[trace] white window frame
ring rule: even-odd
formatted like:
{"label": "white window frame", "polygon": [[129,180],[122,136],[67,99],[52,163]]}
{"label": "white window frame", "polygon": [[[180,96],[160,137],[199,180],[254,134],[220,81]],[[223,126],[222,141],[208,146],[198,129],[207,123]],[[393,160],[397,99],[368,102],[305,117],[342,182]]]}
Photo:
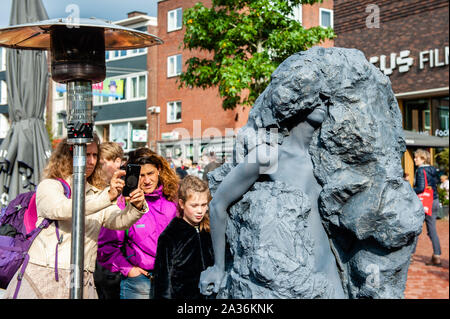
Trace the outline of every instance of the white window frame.
{"label": "white window frame", "polygon": [[8,131],[10,127],[9,121],[5,115],[0,113],[0,138],[4,139],[7,135]]}
{"label": "white window frame", "polygon": [[[107,77],[111,80],[115,80],[126,79],[125,96],[123,100],[117,100],[113,97],[109,97],[107,101],[103,101],[103,97],[93,96],[93,102],[94,106],[101,105],[111,104],[124,103],[132,101],[146,100],[148,95],[148,72],[146,71],[144,72],[135,73],[131,74],[128,74],[125,76]],[[131,98],[131,78],[137,78],[137,97]],[[145,93],[143,97],[139,97],[139,77],[145,76],[145,83],[144,90],[145,88]]]}
{"label": "white window frame", "polygon": [[[176,101],[172,101],[167,103],[167,123],[178,123],[182,121],[182,119],[180,115],[180,119],[176,119],[176,109],[179,102],[180,106],[180,111],[182,115],[182,101],[180,100]],[[171,118],[170,113],[171,115],[171,108],[172,108],[175,107],[175,113],[174,111],[175,118]]]}
{"label": "white window frame", "polygon": [[330,13],[330,18],[331,26],[329,27],[334,28],[334,19],[333,10],[323,8],[319,8],[319,25],[324,28],[328,28],[324,26],[323,27],[322,18],[322,12],[326,12]]}
{"label": "white window frame", "polygon": [[[432,121],[431,117],[431,113],[430,109],[426,109],[425,111],[424,109],[424,114],[423,122],[424,130],[431,130],[431,121]],[[429,121],[427,126],[427,123],[427,116]]]}
{"label": "white window frame", "polygon": [[[147,98],[147,85],[148,77],[144,74],[139,74],[137,75],[125,77],[127,78],[126,85],[127,85],[126,90],[126,96],[124,100],[121,100],[122,102],[126,100],[131,101],[145,99]],[[137,88],[136,95],[135,97],[131,97],[131,87],[132,79],[133,79],[136,78],[136,82]],[[140,96],[140,92],[139,90],[140,84],[139,80],[143,75],[145,80],[144,86],[144,90],[145,92],[144,96]]]}
{"label": "white window frame", "polygon": [[[182,18],[182,9],[181,7],[176,9],[168,11],[167,20],[167,32],[170,32],[180,30],[182,29],[182,21],[178,21],[178,11],[181,11],[181,20]],[[172,20],[171,16],[172,12],[174,14],[174,18]],[[178,25],[179,23],[179,27]]]}
{"label": "white window frame", "polygon": [[6,81],[2,80],[0,80],[0,103],[1,105],[8,104],[7,88],[7,84]]}
{"label": "white window frame", "polygon": [[[63,137],[65,133],[64,126],[64,121],[62,115],[59,114],[61,113],[57,113],[56,116],[56,134],[55,134],[58,138]],[[61,133],[60,131],[61,128]]]}
{"label": "white window frame", "polygon": [[[182,70],[182,55],[180,54],[176,54],[178,55],[173,55],[168,57],[167,60],[167,77],[173,77],[178,76],[181,74]],[[178,57],[180,57],[180,70],[177,70],[178,63],[177,62]],[[172,67],[173,65],[173,69]]]}
{"label": "white window frame", "polygon": [[[98,126],[102,125],[107,126],[105,125],[109,126],[109,133],[108,140],[112,141],[113,129],[113,124],[117,124],[121,123],[122,124],[126,123],[127,125],[127,148],[124,148],[124,152],[128,152],[136,149],[131,147],[133,143],[132,138],[132,133],[133,123],[136,122],[145,122],[147,121],[147,117],[134,117],[136,118],[132,118],[113,120],[99,121],[95,123]],[[102,138],[106,138],[105,136]]]}
{"label": "white window frame", "polygon": [[0,71],[5,71],[6,69],[6,49],[1,47],[0,48]]}
{"label": "white window frame", "polygon": [[[107,59],[105,55],[105,60],[108,61],[119,60],[133,57],[147,54],[148,51],[147,48],[142,48],[140,49],[120,50],[106,51],[110,53]],[[119,52],[122,51],[126,51],[125,55],[121,55],[115,56],[115,52]]]}
{"label": "white window frame", "polygon": [[66,85],[56,82],[52,80],[53,88],[53,99],[56,100],[65,100],[66,96],[66,93],[64,92],[58,92],[57,90],[57,86],[62,85]]}

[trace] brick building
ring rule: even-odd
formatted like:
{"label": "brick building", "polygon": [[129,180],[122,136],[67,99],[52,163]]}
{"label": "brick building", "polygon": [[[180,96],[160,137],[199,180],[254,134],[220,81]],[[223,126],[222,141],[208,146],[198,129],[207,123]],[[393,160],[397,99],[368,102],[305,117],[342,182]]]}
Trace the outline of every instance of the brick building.
{"label": "brick building", "polygon": [[403,164],[406,172],[413,176],[414,172],[413,153],[418,147],[427,148],[433,154],[440,151],[445,143],[432,136],[446,137],[446,143],[448,148],[449,118],[449,2],[445,0],[421,1],[417,0],[387,1],[359,0],[336,0],[334,4],[334,26],[336,35],[335,46],[342,47],[357,48],[363,52],[369,60],[381,69],[390,79],[402,113],[407,146]]}
{"label": "brick building", "polygon": [[[159,153],[168,157],[184,157],[199,160],[201,155],[213,150],[220,155],[230,155],[232,150],[233,135],[247,122],[249,107],[238,107],[234,110],[223,111],[222,102],[217,89],[195,89],[185,88],[179,89],[178,75],[185,70],[184,63],[195,54],[199,57],[199,53],[183,50],[183,38],[185,33],[182,21],[183,10],[195,5],[199,0],[158,0],[158,35],[165,43],[156,47],[157,52],[156,89],[155,95],[150,95],[148,100],[149,146],[157,145]],[[296,7],[294,18],[299,19],[306,28],[319,25],[328,26],[333,26],[333,1],[327,0],[320,4]],[[322,46],[332,46],[334,41],[328,41]],[[211,5],[211,0],[202,1],[206,6]]]}

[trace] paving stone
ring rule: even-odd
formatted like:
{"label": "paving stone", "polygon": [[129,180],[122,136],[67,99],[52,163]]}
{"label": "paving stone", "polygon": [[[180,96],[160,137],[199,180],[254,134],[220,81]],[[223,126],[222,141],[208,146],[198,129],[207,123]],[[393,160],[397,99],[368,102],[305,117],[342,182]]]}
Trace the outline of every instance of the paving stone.
{"label": "paving stone", "polygon": [[430,259],[433,252],[430,239],[428,238],[425,223],[423,226],[423,230],[419,238],[415,254],[413,256],[413,263],[409,266],[408,275],[405,292],[405,299],[449,299],[449,222],[448,218],[437,220],[437,230],[440,241],[442,254],[441,257],[442,266],[440,267],[425,265]]}

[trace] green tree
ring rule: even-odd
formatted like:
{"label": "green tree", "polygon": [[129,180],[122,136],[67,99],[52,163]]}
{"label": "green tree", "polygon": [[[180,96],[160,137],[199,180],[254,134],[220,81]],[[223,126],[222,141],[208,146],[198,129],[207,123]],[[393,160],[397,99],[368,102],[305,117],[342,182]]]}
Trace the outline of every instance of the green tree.
{"label": "green tree", "polygon": [[323,41],[334,37],[334,31],[330,28],[315,27],[306,29],[297,21],[291,18],[294,7],[300,4],[313,4],[323,0],[212,0],[212,8],[207,8],[202,3],[198,3],[184,12],[183,21],[186,31],[183,42],[185,49],[196,50],[200,53],[207,52],[209,57],[203,57],[194,56],[186,61],[187,71],[180,75],[180,86],[204,88],[217,87],[222,98],[224,109],[233,109],[238,105],[252,105],[269,83],[271,75],[281,62],[294,53],[305,50]]}
{"label": "green tree", "polygon": [[52,124],[51,122],[47,122],[45,125],[48,135],[49,139],[51,145],[53,145],[53,141],[55,138],[52,131]]}
{"label": "green tree", "polygon": [[445,148],[444,150],[436,154],[435,157],[436,160],[439,165],[439,168],[443,170],[448,174],[449,170],[449,148]]}

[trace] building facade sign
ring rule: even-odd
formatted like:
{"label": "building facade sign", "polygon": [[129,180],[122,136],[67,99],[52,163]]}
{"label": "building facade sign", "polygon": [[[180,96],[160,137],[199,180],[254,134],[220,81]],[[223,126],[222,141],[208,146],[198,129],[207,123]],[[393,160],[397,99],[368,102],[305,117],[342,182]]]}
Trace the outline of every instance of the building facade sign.
{"label": "building facade sign", "polygon": [[444,137],[448,137],[449,135],[449,129],[444,130],[436,129],[435,132],[435,136]]}
{"label": "building facade sign", "polygon": [[411,57],[411,50],[403,50],[398,53],[390,53],[389,57],[385,55],[373,56],[369,59],[370,62],[378,66],[383,73],[388,76],[392,74],[396,68],[401,74],[409,71],[413,65],[418,65],[419,69],[422,70],[427,67],[432,69],[449,65],[449,46],[444,46],[446,47],[420,51],[417,57]]}

